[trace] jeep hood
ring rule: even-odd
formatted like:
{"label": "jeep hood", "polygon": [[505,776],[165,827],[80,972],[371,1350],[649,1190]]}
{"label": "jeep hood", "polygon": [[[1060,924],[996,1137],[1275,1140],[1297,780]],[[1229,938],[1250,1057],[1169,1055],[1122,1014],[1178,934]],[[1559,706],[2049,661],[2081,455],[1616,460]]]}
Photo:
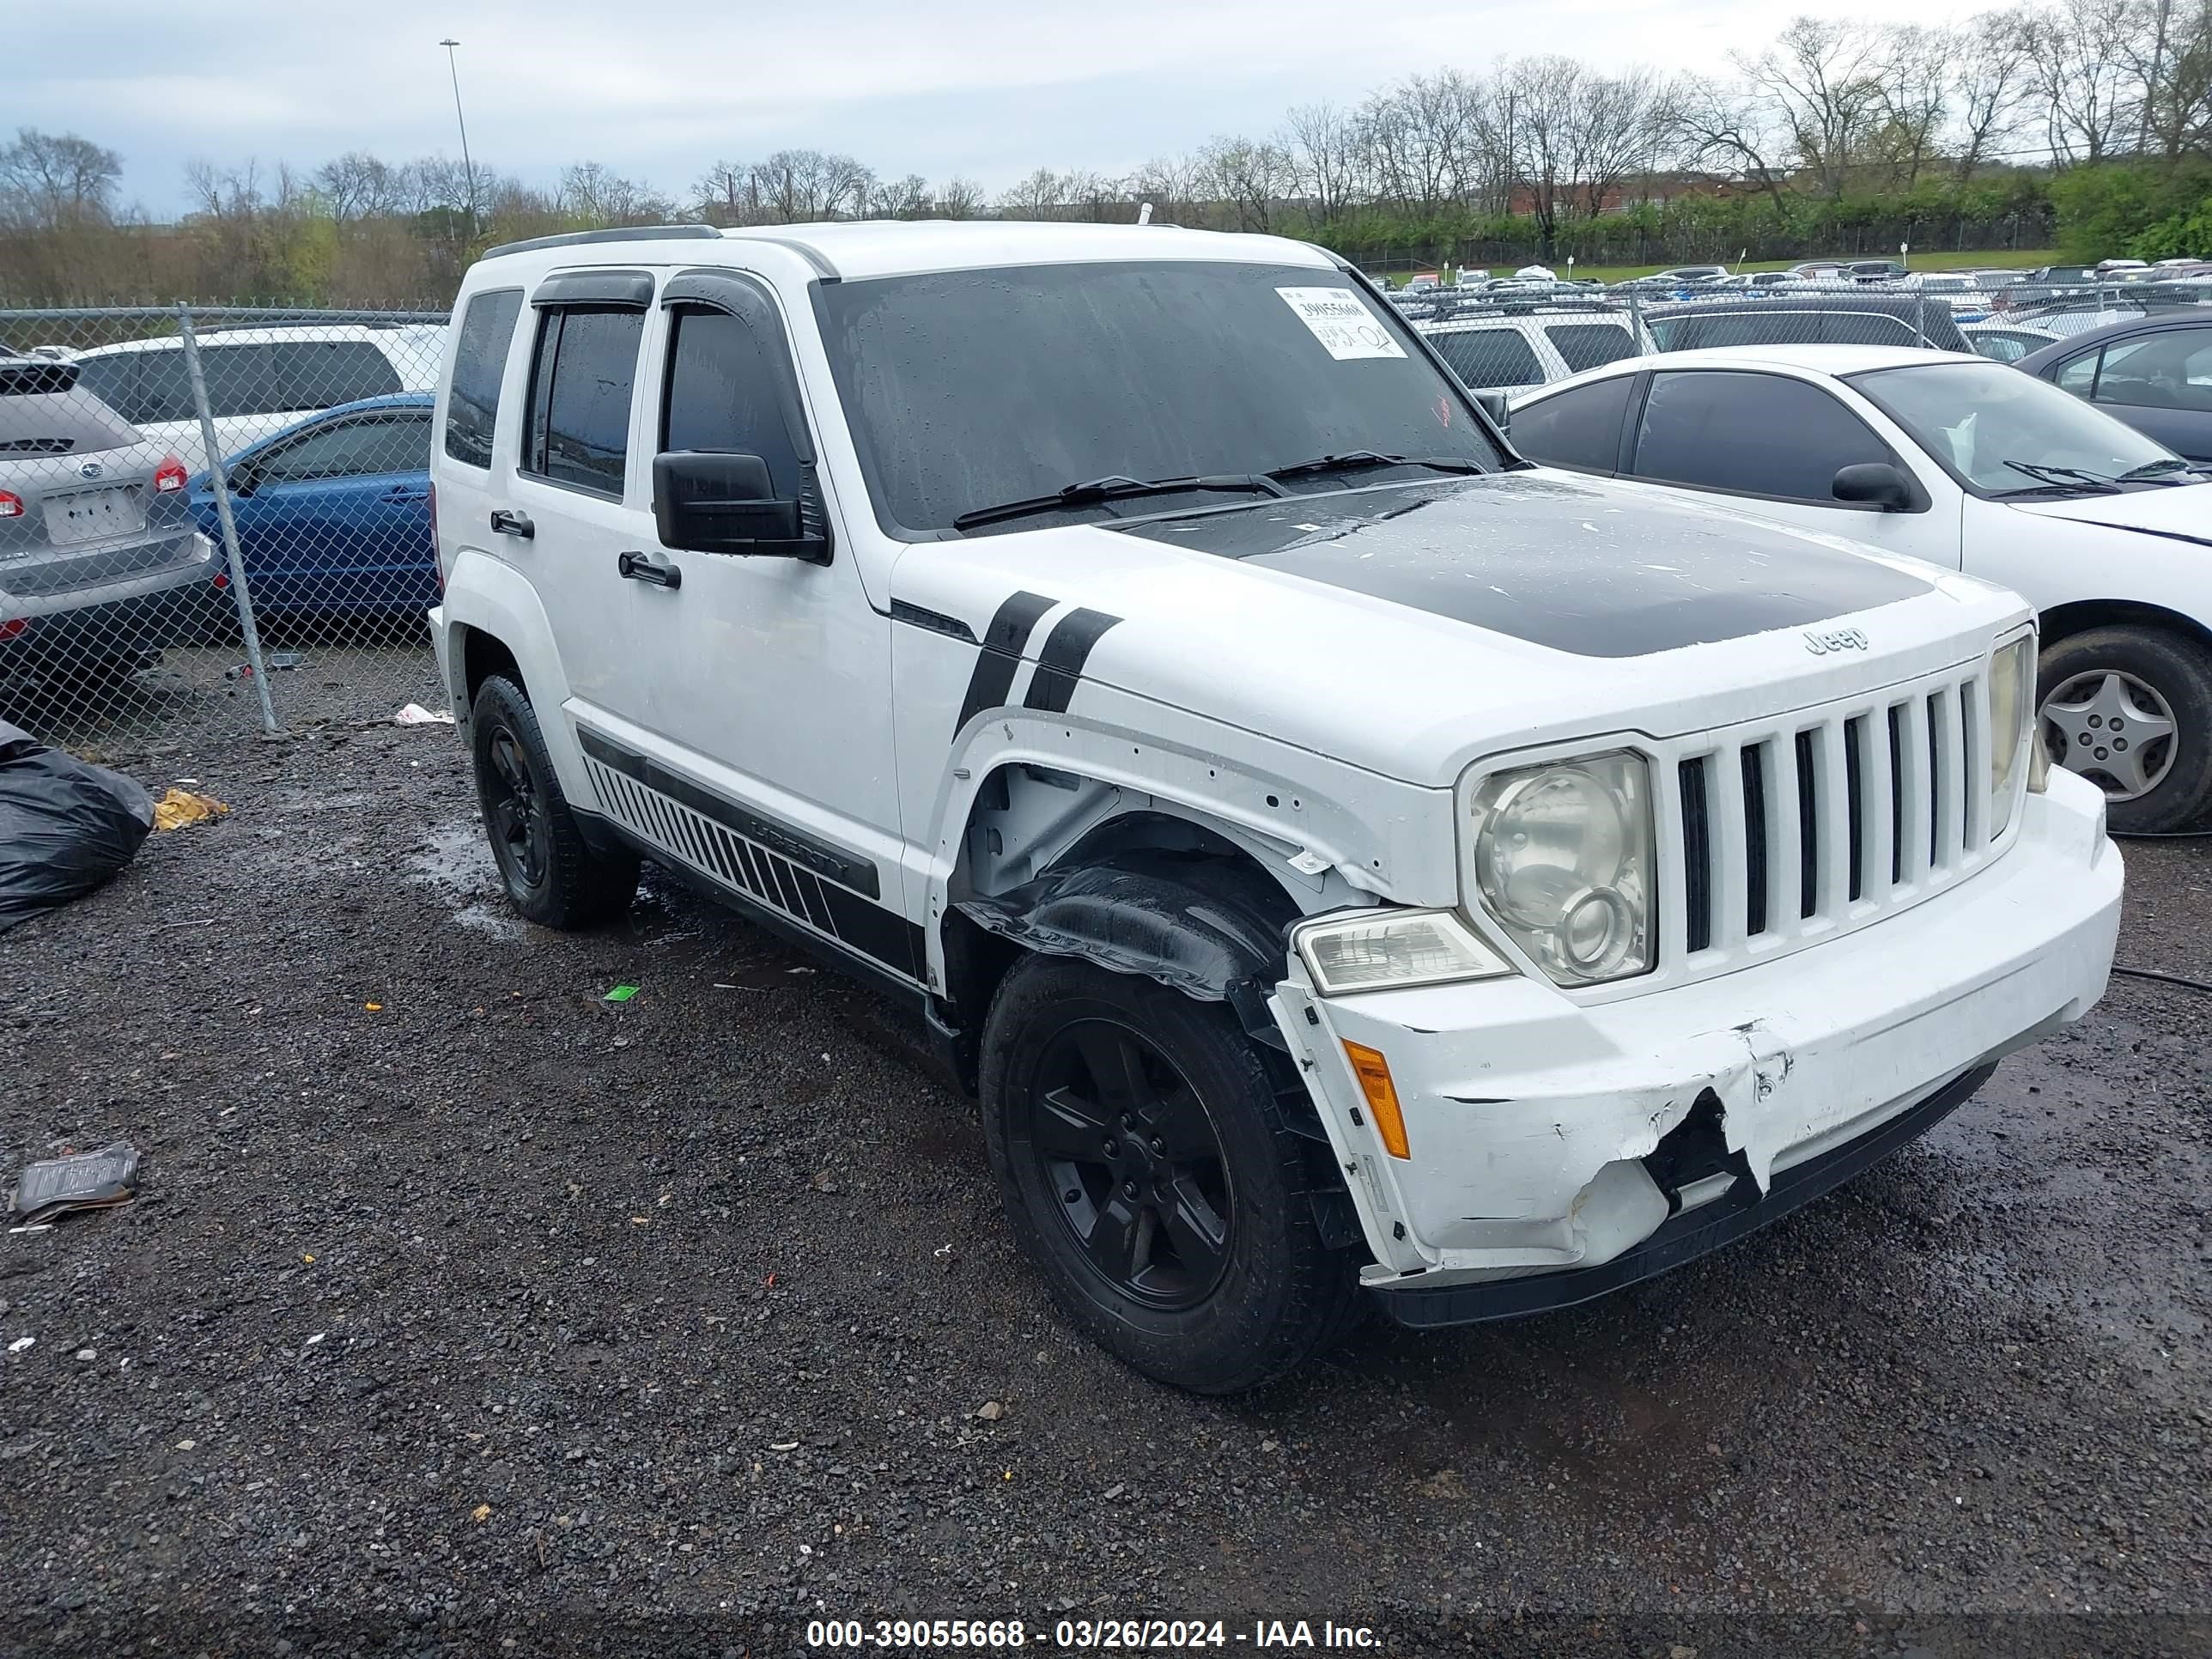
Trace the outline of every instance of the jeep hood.
{"label": "jeep hood", "polygon": [[[1068,604],[1095,613],[1076,675],[1414,782],[1447,784],[1477,754],[1579,735],[1674,734],[1809,705],[1928,672],[1986,650],[1997,629],[2027,614],[2015,596],[1971,579],[1749,516],[1559,473],[1538,470],[1285,498],[1226,510],[1052,528],[910,548],[893,574],[894,610],[922,608],[988,639],[990,620],[1018,593],[1043,621],[998,645],[1036,659]],[[1079,682],[1067,706],[1083,712]]]}

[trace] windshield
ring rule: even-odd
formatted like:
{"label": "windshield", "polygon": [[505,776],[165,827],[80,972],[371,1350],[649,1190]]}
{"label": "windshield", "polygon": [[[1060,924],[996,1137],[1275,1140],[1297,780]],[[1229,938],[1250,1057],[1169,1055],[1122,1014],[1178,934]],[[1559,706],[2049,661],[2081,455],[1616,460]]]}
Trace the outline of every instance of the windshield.
{"label": "windshield", "polygon": [[[1074,483],[1116,477],[1138,480],[1256,474],[1350,452],[1463,459],[1485,471],[1503,464],[1460,391],[1439,374],[1405,325],[1331,269],[1190,261],[974,270],[822,284],[816,290],[823,336],[862,463],[887,530],[929,533],[984,507],[1058,492]],[[1181,507],[1176,496],[1087,501],[1066,510],[1074,517],[1127,516]],[[1302,477],[1294,489],[1340,489],[1394,480],[1387,469]]]}
{"label": "windshield", "polygon": [[2002,495],[2037,487],[2013,462],[2040,469],[2075,468],[2110,480],[2148,464],[2173,459],[2172,452],[2104,412],[2048,383],[2001,363],[1950,362],[1871,371],[1845,378],[1905,428],[1955,477],[1979,495]]}

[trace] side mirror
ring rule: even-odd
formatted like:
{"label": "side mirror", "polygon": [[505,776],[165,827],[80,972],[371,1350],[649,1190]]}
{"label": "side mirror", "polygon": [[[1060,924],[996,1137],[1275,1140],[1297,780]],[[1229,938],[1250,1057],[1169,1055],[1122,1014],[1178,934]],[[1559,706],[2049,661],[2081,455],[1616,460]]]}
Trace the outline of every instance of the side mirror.
{"label": "side mirror", "polygon": [[1909,478],[1896,466],[1888,463],[1863,463],[1845,466],[1837,471],[1832,483],[1832,495],[1838,501],[1869,506],[1884,512],[1907,512],[1916,505],[1917,494]]}
{"label": "side mirror", "polygon": [[653,462],[653,509],[659,540],[671,549],[727,555],[792,557],[818,563],[829,563],[831,550],[826,535],[806,532],[799,500],[774,498],[769,469],[760,456],[726,452],[680,451],[658,454]]}
{"label": "side mirror", "polygon": [[1507,395],[1504,391],[1494,388],[1471,389],[1471,395],[1501,434],[1510,433],[1510,409]]}
{"label": "side mirror", "polygon": [[226,487],[230,495],[236,497],[251,497],[265,480],[260,471],[250,463],[233,470],[226,470]]}

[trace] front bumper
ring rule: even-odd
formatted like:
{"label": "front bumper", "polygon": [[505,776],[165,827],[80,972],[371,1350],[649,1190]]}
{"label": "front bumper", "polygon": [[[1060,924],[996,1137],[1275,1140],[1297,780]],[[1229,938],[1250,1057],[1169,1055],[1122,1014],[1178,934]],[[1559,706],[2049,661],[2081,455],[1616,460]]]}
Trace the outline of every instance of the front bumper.
{"label": "front bumper", "polygon": [[[1793,955],[1644,996],[1583,1003],[1528,977],[1322,999],[1296,965],[1273,1000],[1278,1023],[1301,1065],[1376,1258],[1362,1276],[1398,1317],[1422,1324],[1501,1316],[1570,1304],[1717,1248],[1856,1172],[1959,1104],[1996,1060],[2081,1015],[2103,994],[2117,933],[2123,863],[2102,831],[2102,800],[2092,787],[2058,771],[2047,794],[2027,797],[2020,834],[2003,856],[1945,892],[1875,924]],[[1367,1115],[1341,1044],[1347,1041],[1381,1051],[1395,1079],[1412,1158],[1389,1157]]]}

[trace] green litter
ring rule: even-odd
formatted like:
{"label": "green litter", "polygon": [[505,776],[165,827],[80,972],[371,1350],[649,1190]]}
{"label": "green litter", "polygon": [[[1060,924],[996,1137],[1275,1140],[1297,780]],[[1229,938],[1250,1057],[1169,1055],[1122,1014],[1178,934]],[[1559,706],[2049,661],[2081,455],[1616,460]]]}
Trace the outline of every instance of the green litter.
{"label": "green litter", "polygon": [[615,1003],[626,1002],[636,995],[640,988],[635,985],[624,984],[617,986],[605,994],[602,1000]]}

